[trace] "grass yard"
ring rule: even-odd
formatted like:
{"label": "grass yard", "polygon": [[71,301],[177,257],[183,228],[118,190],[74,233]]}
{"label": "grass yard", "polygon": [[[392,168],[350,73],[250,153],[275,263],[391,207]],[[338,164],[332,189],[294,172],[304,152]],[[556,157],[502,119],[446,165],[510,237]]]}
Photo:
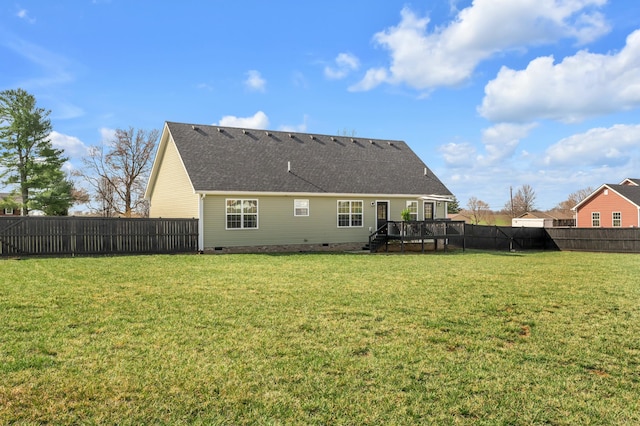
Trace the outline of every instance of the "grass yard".
{"label": "grass yard", "polygon": [[342,254],[155,256],[9,260],[0,261],[0,423],[53,424],[285,424],[640,424],[640,255],[557,252],[531,253],[457,252],[433,255],[356,255]]}

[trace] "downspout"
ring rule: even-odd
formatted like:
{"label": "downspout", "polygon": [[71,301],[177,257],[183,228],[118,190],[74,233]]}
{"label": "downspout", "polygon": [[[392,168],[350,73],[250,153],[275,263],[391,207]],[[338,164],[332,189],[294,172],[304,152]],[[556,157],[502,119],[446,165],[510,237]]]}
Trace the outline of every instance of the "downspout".
{"label": "downspout", "polygon": [[200,252],[204,251],[204,200],[207,194],[201,194],[198,198],[199,202],[198,227],[198,249]]}

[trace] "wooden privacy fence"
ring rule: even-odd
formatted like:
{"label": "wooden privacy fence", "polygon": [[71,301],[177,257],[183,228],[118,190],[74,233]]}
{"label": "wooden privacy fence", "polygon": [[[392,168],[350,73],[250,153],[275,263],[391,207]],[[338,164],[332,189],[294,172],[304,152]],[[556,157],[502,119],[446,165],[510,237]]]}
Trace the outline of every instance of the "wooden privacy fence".
{"label": "wooden privacy fence", "polygon": [[466,248],[490,250],[543,250],[549,248],[545,228],[514,227],[500,226],[490,226],[469,224],[465,224],[464,236]]}
{"label": "wooden privacy fence", "polygon": [[41,255],[93,255],[116,254],[194,252],[198,250],[198,219],[105,218],[88,217],[0,217],[0,256]]}
{"label": "wooden privacy fence", "polygon": [[601,252],[640,253],[640,228],[538,228],[490,226],[466,224],[464,235],[466,248],[471,248],[489,250],[556,250]]}
{"label": "wooden privacy fence", "polygon": [[545,228],[549,240],[553,245],[555,249],[573,251],[611,252],[628,253],[640,253],[640,228]]}

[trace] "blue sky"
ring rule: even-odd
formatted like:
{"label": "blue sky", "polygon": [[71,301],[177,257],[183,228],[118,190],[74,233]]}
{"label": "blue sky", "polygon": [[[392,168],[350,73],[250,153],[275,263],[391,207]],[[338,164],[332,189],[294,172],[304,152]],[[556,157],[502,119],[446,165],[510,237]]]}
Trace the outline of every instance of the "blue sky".
{"label": "blue sky", "polygon": [[538,209],[550,209],[579,189],[620,182],[627,177],[640,178],[640,2],[633,0],[524,0],[334,1],[196,1],[176,2],[112,0],[8,0],[0,5],[0,91],[20,87],[35,95],[40,106],[52,110],[53,142],[70,156],[69,168],[78,167],[89,146],[100,144],[118,128],[161,129],[164,121],[225,125],[327,134],[353,133],[361,137],[405,140],[456,196],[463,207],[472,195],[501,210],[509,198],[509,188],[529,184],[536,192]]}

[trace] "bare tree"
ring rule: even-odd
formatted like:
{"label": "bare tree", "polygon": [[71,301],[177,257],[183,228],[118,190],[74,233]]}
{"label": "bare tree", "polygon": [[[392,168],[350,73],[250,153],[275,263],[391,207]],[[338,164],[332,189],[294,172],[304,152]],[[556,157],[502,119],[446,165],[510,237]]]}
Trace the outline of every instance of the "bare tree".
{"label": "bare tree", "polygon": [[587,187],[587,188],[579,190],[570,194],[567,199],[559,203],[553,210],[568,211],[574,207],[588,196],[593,193],[594,189],[591,187]]}
{"label": "bare tree", "polygon": [[470,212],[471,217],[474,224],[478,224],[482,221],[487,221],[491,213],[488,203],[478,199],[476,197],[472,197],[468,200],[467,207]]}
{"label": "bare tree", "polygon": [[535,210],[535,203],[536,195],[534,189],[529,185],[525,184],[518,189],[515,195],[511,195],[511,199],[505,205],[504,210],[510,214],[512,218],[517,217],[527,212]]}
{"label": "bare tree", "polygon": [[89,153],[83,160],[84,167],[76,173],[88,184],[91,189],[93,201],[97,202],[100,207],[92,208],[103,216],[121,215],[128,218],[134,215],[144,215],[148,213],[148,208],[144,199],[144,187],[150,171],[152,158],[159,135],[159,130],[147,131],[131,127],[127,130],[117,129],[113,139],[99,146],[91,147]]}

